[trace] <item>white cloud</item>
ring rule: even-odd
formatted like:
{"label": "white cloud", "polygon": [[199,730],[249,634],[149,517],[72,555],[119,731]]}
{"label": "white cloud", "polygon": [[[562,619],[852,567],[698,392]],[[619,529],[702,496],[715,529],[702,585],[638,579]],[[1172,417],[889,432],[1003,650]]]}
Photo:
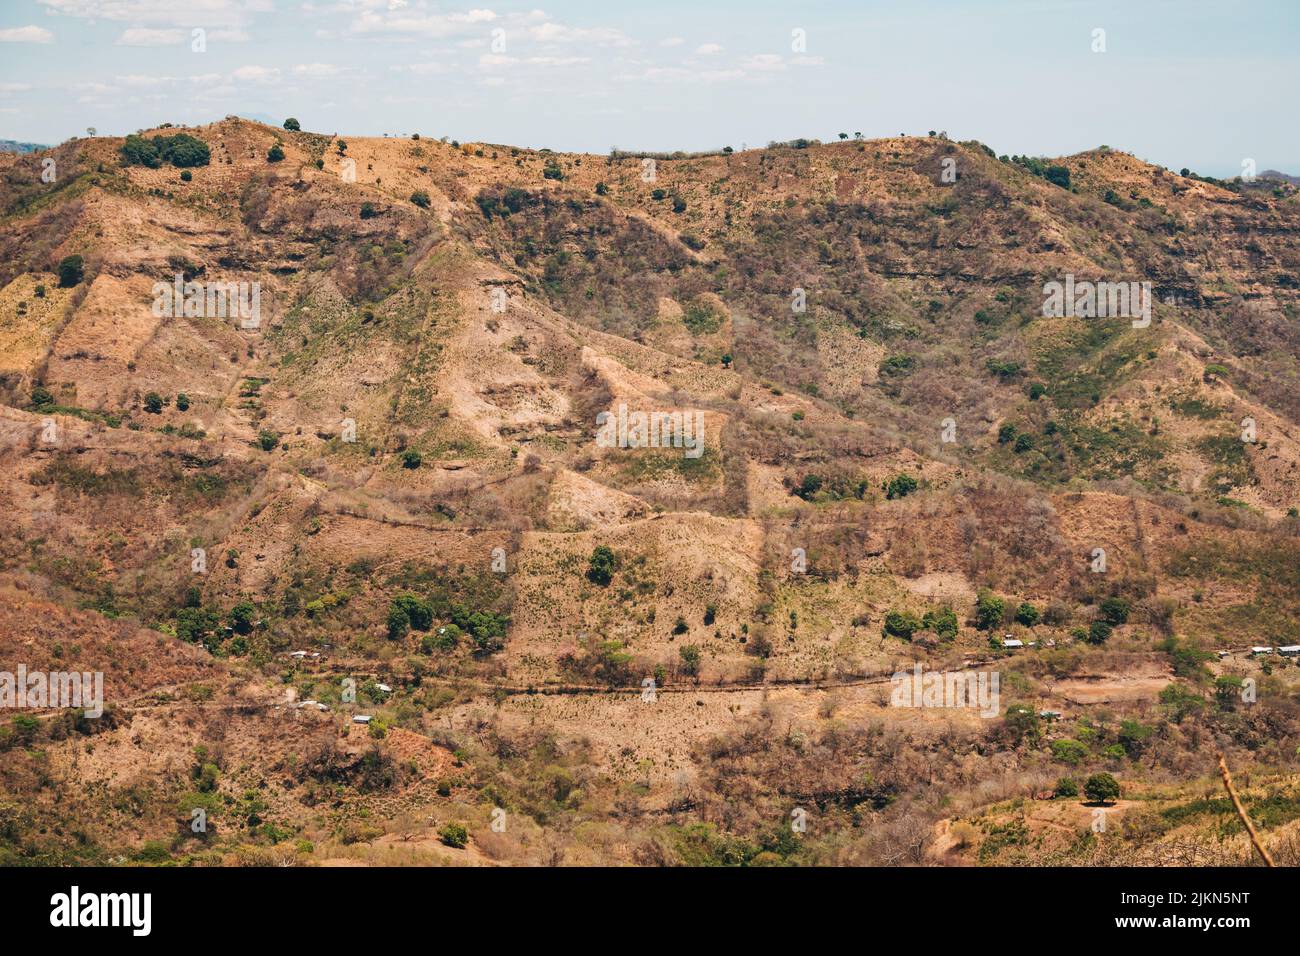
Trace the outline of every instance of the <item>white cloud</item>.
{"label": "white cloud", "polygon": [[341,72],[339,67],[333,64],[321,63],[310,63],[295,65],[292,71],[294,75],[312,78],[323,78],[337,75]]}
{"label": "white cloud", "polygon": [[746,69],[758,71],[777,71],[784,70],[786,65],[782,57],[776,54],[759,54],[742,58],[741,65]]}
{"label": "white cloud", "polygon": [[178,29],[130,28],[124,31],[117,39],[116,45],[141,47],[175,45],[183,43],[189,38],[184,30]]}
{"label": "white cloud", "polygon": [[532,39],[544,43],[588,43],[600,46],[625,47],[632,44],[631,39],[620,30],[613,28],[577,28],[549,21],[529,28],[527,32]]}
{"label": "white cloud", "polygon": [[31,89],[30,84],[18,83],[0,83],[0,94],[8,94],[16,92],[23,92]]}
{"label": "white cloud", "polygon": [[659,41],[659,45],[665,47],[675,47],[683,45],[686,42],[684,38],[680,37],[670,37]]}
{"label": "white cloud", "polygon": [[697,46],[694,52],[700,55],[715,55],[722,52],[723,48],[720,44],[714,43],[707,43]]}
{"label": "white cloud", "polygon": [[153,25],[158,24],[188,28],[198,23],[208,27],[240,26],[249,22],[253,14],[269,12],[274,8],[273,0],[190,0],[184,4],[172,0],[39,0],[40,4],[53,13],[89,20],[127,21],[139,25]]}
{"label": "white cloud", "polygon": [[116,83],[128,88],[141,89],[173,84],[174,77],[134,74],[132,75],[119,75],[114,77]]}
{"label": "white cloud", "polygon": [[736,80],[745,76],[744,71],[739,69],[698,71],[677,67],[651,67],[636,73],[626,73],[615,76],[616,80],[627,82],[680,83],[704,83],[708,84]]}
{"label": "white cloud", "polygon": [[54,34],[39,26],[31,25],[23,27],[13,28],[0,30],[0,42],[40,43],[45,45],[54,41]]}
{"label": "white cloud", "polygon": [[394,65],[390,69],[395,72],[404,72],[416,75],[425,75],[442,74],[451,72],[451,67],[444,63],[432,62],[425,62],[405,65]]}
{"label": "white cloud", "polygon": [[277,81],[280,76],[280,69],[251,65],[246,65],[233,71],[231,75],[233,80],[264,83]]}

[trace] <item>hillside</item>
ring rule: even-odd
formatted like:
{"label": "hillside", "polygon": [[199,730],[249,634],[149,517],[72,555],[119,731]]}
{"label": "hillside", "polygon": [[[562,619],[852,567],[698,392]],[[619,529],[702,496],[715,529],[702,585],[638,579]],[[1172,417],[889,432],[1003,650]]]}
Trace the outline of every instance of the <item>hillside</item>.
{"label": "hillside", "polygon": [[[1217,751],[1249,779],[1244,796],[1279,861],[1298,863],[1300,676],[1295,659],[1249,649],[1300,644],[1300,206],[1293,184],[1219,182],[1163,170],[1110,147],[1041,162],[935,137],[792,144],[697,155],[585,155],[423,139],[333,137],[237,120],[143,135],[199,139],[205,162],[181,139],[154,155],[136,139],[78,139],[35,155],[0,154],[0,661],[105,672],[107,714],[96,722],[46,710],[0,722],[0,861],[356,864],[806,863],[999,865],[1252,862],[1215,776]],[[891,706],[891,673],[924,669],[999,674],[1002,704],[993,718],[968,709]],[[1044,315],[1045,285],[1069,282],[1150,282],[1150,316]],[[607,447],[598,425],[621,408],[701,423],[683,447]],[[1121,781],[1120,824],[1093,834],[1083,796],[1034,799],[1102,771]],[[255,317],[156,305],[176,285],[257,290]],[[438,836],[450,822],[468,827],[466,847]]]}

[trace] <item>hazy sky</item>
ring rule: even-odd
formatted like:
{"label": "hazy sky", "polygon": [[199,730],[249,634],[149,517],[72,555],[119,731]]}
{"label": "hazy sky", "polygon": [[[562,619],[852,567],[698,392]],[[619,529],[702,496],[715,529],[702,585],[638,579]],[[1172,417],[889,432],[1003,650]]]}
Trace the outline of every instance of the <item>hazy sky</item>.
{"label": "hazy sky", "polygon": [[[1000,153],[1059,155],[1107,144],[1163,165],[1223,176],[1239,174],[1243,158],[1299,175],[1300,0],[1209,2],[1202,0],[930,0],[775,2],[771,0],[546,0],[545,5],[477,0],[465,4],[404,0],[1,0],[0,5],[0,138],[53,143],[94,127],[102,134],[121,134],[165,122],[199,124],[233,113],[278,122],[292,114],[309,130],[367,135],[409,133],[572,150],[712,148],[860,131],[868,137],[945,130],[954,138],[982,140]],[[194,29],[204,30],[206,50],[194,51]],[[1104,30],[1104,52],[1094,52],[1097,29]]]}

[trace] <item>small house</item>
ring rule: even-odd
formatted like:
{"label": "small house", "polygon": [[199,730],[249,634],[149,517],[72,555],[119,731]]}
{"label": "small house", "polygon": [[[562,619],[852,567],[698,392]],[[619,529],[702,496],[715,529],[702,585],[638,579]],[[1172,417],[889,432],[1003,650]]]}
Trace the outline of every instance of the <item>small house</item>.
{"label": "small house", "polygon": [[352,722],[356,724],[367,725],[372,721],[373,717],[370,715],[359,715],[353,715]]}
{"label": "small house", "polygon": [[1253,646],[1251,649],[1251,654],[1256,656],[1263,655],[1269,655],[1273,653],[1273,648],[1269,646]]}
{"label": "small house", "polygon": [[1017,639],[1011,638],[1005,638],[1002,643],[1004,648],[1009,649],[1018,649],[1024,647],[1023,642]]}
{"label": "small house", "polygon": [[1281,646],[1277,649],[1280,656],[1294,657],[1300,656],[1300,645],[1288,645],[1284,646]]}
{"label": "small house", "polygon": [[376,687],[381,693],[388,694],[392,693],[392,687],[384,683],[377,683]]}
{"label": "small house", "polygon": [[1048,721],[1056,721],[1062,718],[1062,712],[1051,710],[1041,710],[1038,714],[1039,718]]}

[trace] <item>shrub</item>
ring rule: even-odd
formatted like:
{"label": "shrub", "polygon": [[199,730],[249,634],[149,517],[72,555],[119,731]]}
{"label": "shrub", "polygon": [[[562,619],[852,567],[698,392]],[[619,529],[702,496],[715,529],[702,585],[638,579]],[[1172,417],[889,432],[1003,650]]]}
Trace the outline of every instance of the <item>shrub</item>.
{"label": "shrub", "polygon": [[1086,781],[1084,787],[1084,793],[1089,801],[1103,803],[1110,802],[1120,797],[1121,789],[1114,777],[1107,773],[1098,773],[1090,776]]}
{"label": "shrub", "polygon": [[271,431],[261,430],[258,435],[257,444],[262,450],[268,452],[274,449],[279,443],[279,437]]}
{"label": "shrub", "polygon": [[1048,181],[1065,189],[1070,189],[1070,173],[1068,167],[1058,166],[1049,166],[1044,173],[1044,178]]}
{"label": "shrub", "polygon": [[441,827],[438,832],[441,843],[453,848],[464,848],[468,841],[468,831],[462,823],[449,822]]}
{"label": "shrub", "polygon": [[267,160],[273,163],[277,163],[281,161],[285,158],[285,154],[280,144],[276,143],[267,151]]}
{"label": "shrub", "polygon": [[1060,798],[1077,797],[1079,794],[1079,788],[1077,783],[1073,778],[1064,777],[1058,779],[1055,786],[1054,793],[1055,797]]}
{"label": "shrub", "polygon": [[946,607],[937,613],[931,610],[926,611],[922,619],[922,627],[933,632],[937,636],[944,640],[951,640],[955,638],[958,632],[958,619],[951,607]]}
{"label": "shrub", "polygon": [[1102,602],[1099,608],[1101,619],[1114,626],[1125,624],[1128,620],[1132,605],[1127,600],[1117,597],[1111,597]]}
{"label": "shrub", "polygon": [[373,203],[367,201],[362,203],[360,209],[360,218],[365,220],[377,217],[379,213]]}
{"label": "shrub", "polygon": [[431,200],[428,193],[421,190],[417,190],[410,196],[410,201],[419,208],[426,209],[430,208],[431,204]]}
{"label": "shrub", "polygon": [[1102,620],[1096,620],[1091,623],[1086,639],[1089,643],[1097,645],[1104,643],[1111,636],[1112,630],[1112,625],[1106,621]]}
{"label": "shrub", "polygon": [[181,133],[170,136],[157,136],[147,139],[138,135],[127,136],[120,150],[124,165],[141,165],[150,168],[158,168],[165,162],[169,162],[174,166],[180,168],[208,165],[210,161],[210,149],[204,142],[188,134]]}
{"label": "shrub", "polygon": [[1017,622],[1026,627],[1034,627],[1041,621],[1041,615],[1038,609],[1032,604],[1028,602],[1022,602],[1017,609],[1015,617]]}
{"label": "shrub", "polygon": [[1090,752],[1086,745],[1074,739],[1060,739],[1052,742],[1051,747],[1053,758],[1071,766],[1076,766],[1090,756]]}
{"label": "shrub", "polygon": [[601,545],[595,548],[590,556],[587,577],[594,583],[601,586],[606,586],[611,582],[616,563],[615,553],[608,546]]}
{"label": "shrub", "polygon": [[564,179],[564,173],[560,166],[553,161],[543,168],[543,175],[545,179],[559,181]]}
{"label": "shrub", "polygon": [[916,479],[907,474],[901,474],[894,477],[885,484],[886,496],[891,500],[905,497],[917,489],[918,483]]}
{"label": "shrub", "polygon": [[191,404],[188,396],[184,393],[179,393],[176,398],[176,408],[180,411],[185,411],[189,409]]}
{"label": "shrub", "polygon": [[673,635],[680,635],[686,633],[689,629],[689,625],[682,616],[678,616],[675,621],[672,631]]}
{"label": "shrub", "polygon": [[402,454],[401,458],[403,467],[407,469],[417,469],[421,467],[422,463],[422,457],[419,451],[412,449],[407,449]]}
{"label": "shrub", "polygon": [[399,640],[406,635],[410,629],[409,620],[405,610],[394,601],[390,606],[386,621],[387,633],[390,640]]}
{"label": "shrub", "polygon": [[1030,706],[1023,704],[1008,705],[1004,718],[1004,726],[1007,730],[1018,743],[1026,739],[1033,743],[1037,743],[1040,735],[1039,716]]}
{"label": "shrub", "polygon": [[188,182],[192,181],[193,177],[192,172],[187,169],[181,171],[179,179],[183,182]]}
{"label": "shrub", "polygon": [[914,633],[921,628],[921,623],[912,614],[891,610],[885,616],[883,631],[885,635],[898,637],[910,641]]}
{"label": "shrub", "polygon": [[64,258],[59,264],[57,269],[60,287],[66,288],[75,287],[84,279],[84,261],[82,256],[74,254]]}
{"label": "shrub", "polygon": [[31,405],[38,407],[54,404],[54,398],[51,392],[46,388],[42,386],[35,386],[31,392]]}
{"label": "shrub", "polygon": [[127,136],[119,151],[125,166],[139,165],[157,169],[161,164],[157,147],[154,142],[135,134]]}
{"label": "shrub", "polygon": [[149,392],[144,399],[143,406],[145,411],[154,414],[160,413],[166,403],[162,396],[155,392]]}
{"label": "shrub", "polygon": [[289,131],[300,131],[301,127],[299,122],[296,118],[290,117],[283,122],[283,128]]}
{"label": "shrub", "polygon": [[247,634],[251,632],[253,624],[253,619],[256,612],[255,606],[250,601],[241,601],[232,608],[230,615],[231,626],[238,634]]}
{"label": "shrub", "polygon": [[430,603],[410,594],[401,594],[391,602],[390,608],[399,608],[405,616],[411,628],[420,631],[427,631],[431,628],[433,620],[433,610]]}
{"label": "shrub", "polygon": [[607,185],[604,181],[596,183],[595,190],[596,195],[603,196],[607,195],[609,190]]}
{"label": "shrub", "polygon": [[997,627],[1001,624],[1005,608],[1004,601],[996,596],[986,588],[981,588],[977,595],[976,614],[976,629],[987,631]]}
{"label": "shrub", "polygon": [[686,645],[679,648],[679,655],[681,656],[683,671],[689,675],[694,676],[698,674],[700,669],[702,656],[700,648],[696,645]]}

